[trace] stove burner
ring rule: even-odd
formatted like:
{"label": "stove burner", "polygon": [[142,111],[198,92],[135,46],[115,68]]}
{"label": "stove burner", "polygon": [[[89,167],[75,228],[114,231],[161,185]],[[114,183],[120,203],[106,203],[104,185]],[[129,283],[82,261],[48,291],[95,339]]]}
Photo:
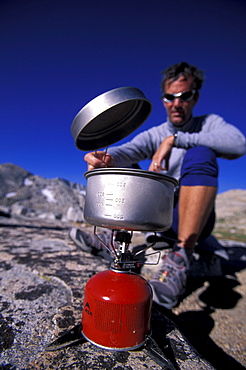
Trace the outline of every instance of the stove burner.
{"label": "stove burner", "polygon": [[[134,271],[140,267],[138,266],[145,264],[152,265],[156,265],[160,262],[161,253],[159,250],[146,254],[146,251],[154,246],[155,242],[152,243],[145,247],[139,250],[135,249],[130,250],[130,245],[132,241],[133,231],[117,230],[111,230],[111,246],[106,245],[99,235],[97,235],[96,226],[94,228],[94,234],[104,246],[111,254],[114,259],[112,266],[114,269],[125,270],[129,270]],[[143,260],[143,254],[147,257],[153,255],[157,255],[157,260],[153,263],[149,263]]]}

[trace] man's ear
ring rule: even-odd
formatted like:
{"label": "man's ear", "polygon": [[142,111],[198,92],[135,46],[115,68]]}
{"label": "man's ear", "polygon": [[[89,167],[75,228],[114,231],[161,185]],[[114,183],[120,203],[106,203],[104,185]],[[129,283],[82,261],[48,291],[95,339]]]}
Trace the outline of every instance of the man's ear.
{"label": "man's ear", "polygon": [[199,99],[200,95],[198,91],[197,91],[194,97],[195,104],[194,105],[196,104]]}
{"label": "man's ear", "polygon": [[194,107],[198,101],[200,97],[200,95],[198,91],[197,91],[193,99],[194,101]]}

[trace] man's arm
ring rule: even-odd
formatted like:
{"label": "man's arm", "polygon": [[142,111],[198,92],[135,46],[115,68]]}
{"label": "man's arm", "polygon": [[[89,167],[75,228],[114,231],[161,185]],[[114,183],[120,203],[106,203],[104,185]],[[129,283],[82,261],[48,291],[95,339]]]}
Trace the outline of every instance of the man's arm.
{"label": "man's arm", "polygon": [[179,148],[187,149],[196,146],[205,146],[215,151],[218,157],[222,157],[228,159],[235,159],[240,157],[245,154],[246,150],[246,141],[245,137],[239,129],[232,125],[225,122],[222,117],[212,114],[207,116],[205,120],[201,131],[197,133],[191,133],[178,131],[177,137],[175,141],[175,146]]}

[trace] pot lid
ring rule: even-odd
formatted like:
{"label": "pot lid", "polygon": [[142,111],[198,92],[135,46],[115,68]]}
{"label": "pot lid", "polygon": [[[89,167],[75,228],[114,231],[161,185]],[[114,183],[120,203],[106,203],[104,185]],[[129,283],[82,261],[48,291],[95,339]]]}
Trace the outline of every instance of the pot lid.
{"label": "pot lid", "polygon": [[146,99],[146,98],[142,91],[133,87],[120,87],[122,88],[113,89],[98,96],[92,100],[81,109],[75,117],[72,123],[71,130],[76,145],[78,149],[86,151],[101,149],[106,147],[124,138],[134,131],[146,120],[150,113],[152,106],[150,101]]}

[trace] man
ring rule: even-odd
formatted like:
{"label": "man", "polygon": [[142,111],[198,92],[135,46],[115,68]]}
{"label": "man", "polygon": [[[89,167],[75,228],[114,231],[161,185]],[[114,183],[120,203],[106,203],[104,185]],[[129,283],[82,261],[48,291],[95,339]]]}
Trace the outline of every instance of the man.
{"label": "man", "polygon": [[[180,295],[184,292],[191,259],[194,248],[197,243],[207,243],[214,238],[210,237],[215,221],[214,205],[217,189],[218,168],[216,157],[234,159],[243,155],[246,150],[245,137],[237,128],[225,122],[223,118],[214,114],[194,118],[191,113],[199,98],[199,92],[203,83],[203,72],[185,62],[177,64],[173,65],[164,71],[162,83],[162,100],[167,113],[167,121],[146,131],[139,134],[130,142],[117,147],[110,147],[105,157],[105,152],[89,153],[84,156],[88,164],[88,169],[100,167],[127,167],[147,158],[153,159],[148,170],[158,172],[164,171],[169,175],[175,177],[179,180],[179,189],[174,209],[172,228],[167,232],[158,235],[160,239],[165,239],[165,235],[171,236],[176,241],[171,252],[165,258],[159,271],[150,281],[153,290],[154,300],[159,304],[170,309],[176,305]],[[86,240],[77,235],[77,240]],[[90,248],[94,248],[90,242]]]}

